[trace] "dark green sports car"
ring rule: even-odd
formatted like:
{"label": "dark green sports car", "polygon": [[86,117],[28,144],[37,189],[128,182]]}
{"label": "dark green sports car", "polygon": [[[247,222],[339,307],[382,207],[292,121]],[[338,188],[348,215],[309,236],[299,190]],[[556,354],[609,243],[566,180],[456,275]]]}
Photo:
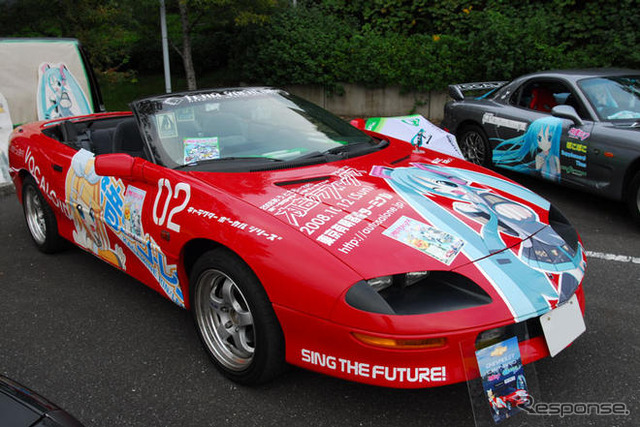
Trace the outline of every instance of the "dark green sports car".
{"label": "dark green sports car", "polygon": [[[446,105],[442,126],[457,137],[459,146],[467,160],[486,166],[494,166],[532,175],[614,199],[626,201],[635,219],[640,220],[640,71],[625,69],[587,69],[540,72],[520,77],[510,82],[487,82],[449,85],[449,92],[453,100]],[[463,92],[473,91],[481,96],[465,97]]]}

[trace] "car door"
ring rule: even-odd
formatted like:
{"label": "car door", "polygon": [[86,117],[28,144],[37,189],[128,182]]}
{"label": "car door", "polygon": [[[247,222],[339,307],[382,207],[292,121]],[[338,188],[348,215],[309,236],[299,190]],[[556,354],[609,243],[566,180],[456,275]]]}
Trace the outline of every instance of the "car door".
{"label": "car door", "polygon": [[119,258],[120,267],[179,305],[184,307],[184,298],[177,267],[180,248],[189,234],[181,232],[186,220],[184,214],[191,197],[191,185],[185,182],[173,171],[152,163],[126,156],[121,159],[110,155],[103,155],[111,157],[111,162],[137,162],[139,168],[145,170],[144,176],[139,175],[129,176],[125,173],[120,173],[119,166],[105,168],[100,165],[101,159],[97,158],[98,170],[105,175],[101,178],[100,197],[102,204],[102,214],[100,219],[113,238],[110,247],[104,248]]}
{"label": "car door", "polygon": [[575,109],[578,116],[584,119],[589,117],[581,101],[576,95],[570,84],[559,79],[545,78],[533,78],[522,83],[507,100],[507,104],[500,114],[490,118],[495,124],[496,140],[493,145],[493,161],[496,166],[540,177],[557,182],[571,182],[581,185],[586,176],[587,156],[586,136],[590,133],[594,123],[585,119],[579,123],[553,116],[551,112],[556,105],[568,105]]}

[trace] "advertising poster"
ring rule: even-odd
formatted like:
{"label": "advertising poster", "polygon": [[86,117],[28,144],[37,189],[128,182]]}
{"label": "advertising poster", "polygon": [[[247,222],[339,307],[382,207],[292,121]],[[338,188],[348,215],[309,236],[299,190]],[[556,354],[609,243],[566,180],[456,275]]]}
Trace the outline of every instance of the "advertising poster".
{"label": "advertising poster", "polygon": [[210,138],[189,138],[184,140],[184,164],[187,164],[200,161],[211,160],[220,158],[220,153],[218,139],[217,137],[212,137]]}
{"label": "advertising poster", "polygon": [[464,242],[450,234],[408,217],[403,216],[382,233],[383,234],[424,253],[448,265],[450,265],[462,248]]}
{"label": "advertising poster", "polygon": [[123,231],[133,236],[139,237],[143,237],[142,223],[141,218],[143,205],[146,194],[145,191],[132,186],[128,186],[124,198],[124,214]]}
{"label": "advertising poster", "polygon": [[530,399],[524,374],[524,370],[519,349],[517,337],[513,337],[475,352],[488,405],[495,423],[499,423],[521,411],[519,405],[525,404]]}

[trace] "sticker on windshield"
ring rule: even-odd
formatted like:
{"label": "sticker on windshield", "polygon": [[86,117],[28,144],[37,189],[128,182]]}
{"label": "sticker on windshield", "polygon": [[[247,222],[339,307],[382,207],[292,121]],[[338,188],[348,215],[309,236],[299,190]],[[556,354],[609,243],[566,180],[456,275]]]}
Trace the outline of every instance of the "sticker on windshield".
{"label": "sticker on windshield", "polygon": [[383,234],[420,251],[432,257],[445,264],[450,265],[456,257],[464,244],[462,240],[450,234],[421,222],[405,216],[403,216],[382,233]]}
{"label": "sticker on windshield", "polygon": [[178,136],[175,113],[174,115],[173,111],[168,113],[161,113],[156,115],[157,124],[157,128],[158,134],[161,139],[170,138],[174,138]]}
{"label": "sticker on windshield", "polygon": [[210,137],[206,138],[190,138],[184,139],[184,164],[187,164],[199,161],[211,160],[220,158],[220,151],[217,137]]}
{"label": "sticker on windshield", "polygon": [[195,121],[194,107],[186,107],[188,108],[177,109],[176,112],[176,118],[178,122],[191,122]]}

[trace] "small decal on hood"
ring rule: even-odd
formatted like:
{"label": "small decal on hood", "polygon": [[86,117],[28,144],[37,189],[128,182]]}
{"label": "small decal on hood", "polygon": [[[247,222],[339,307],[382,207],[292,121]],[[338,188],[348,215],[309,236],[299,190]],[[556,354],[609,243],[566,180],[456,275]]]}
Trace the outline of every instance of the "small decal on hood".
{"label": "small decal on hood", "polygon": [[464,244],[462,240],[450,234],[421,222],[405,216],[403,216],[386,229],[382,234],[411,247],[445,264],[450,265],[456,257],[462,248]]}

